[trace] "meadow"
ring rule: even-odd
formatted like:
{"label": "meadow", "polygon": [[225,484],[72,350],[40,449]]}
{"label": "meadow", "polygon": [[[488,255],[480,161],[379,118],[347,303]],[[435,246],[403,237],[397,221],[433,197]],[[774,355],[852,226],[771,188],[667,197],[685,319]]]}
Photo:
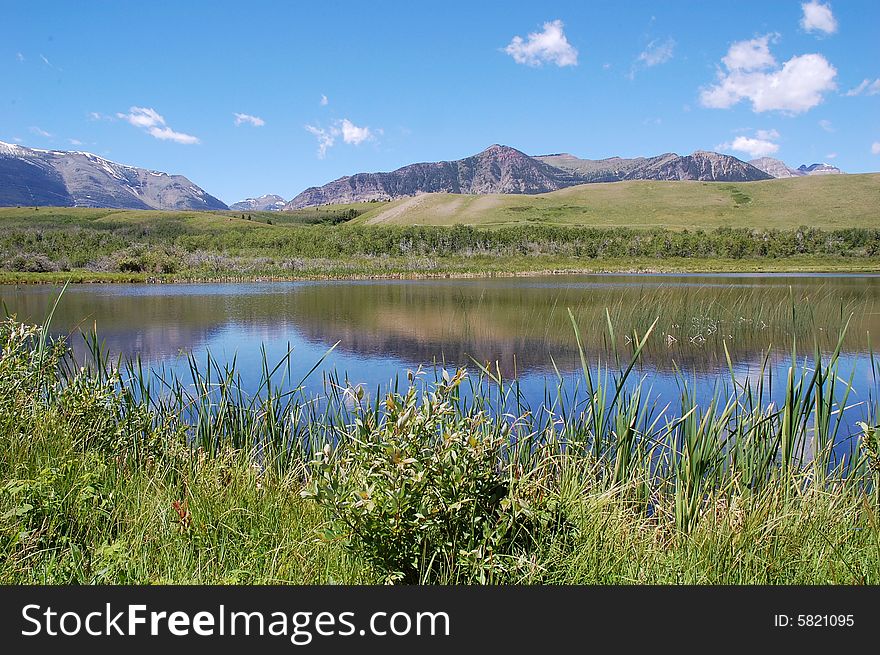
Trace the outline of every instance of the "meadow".
{"label": "meadow", "polygon": [[403,199],[365,211],[356,221],[363,224],[430,225],[448,225],[461,224],[491,227],[518,225],[531,223],[601,227],[627,227],[643,229],[694,230],[710,231],[719,227],[736,227],[762,230],[766,228],[789,230],[805,225],[826,229],[853,227],[871,228],[877,225],[877,204],[880,199],[880,174],[814,176],[743,183],[684,181],[631,181],[580,185],[540,195],[497,195],[466,196],[454,194],[429,194]]}
{"label": "meadow", "polygon": [[395,201],[323,206],[287,212],[177,212],[45,207],[0,208],[0,282],[64,281],[160,281],[508,275],[555,272],[632,271],[877,271],[880,254],[880,232],[877,227],[880,174],[798,178],[741,184],[690,182],[632,182],[584,185],[537,196],[460,196],[453,194],[429,194]]}

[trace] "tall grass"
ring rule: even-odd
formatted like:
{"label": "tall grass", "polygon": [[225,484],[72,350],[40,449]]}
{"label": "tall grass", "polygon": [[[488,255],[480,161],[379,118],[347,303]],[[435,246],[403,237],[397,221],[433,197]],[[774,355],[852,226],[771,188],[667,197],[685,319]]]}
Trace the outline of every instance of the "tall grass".
{"label": "tall grass", "polygon": [[[567,527],[502,542],[512,551],[494,554],[516,564],[472,571],[474,550],[424,553],[421,582],[877,582],[880,578],[880,470],[876,376],[880,368],[871,354],[874,385],[866,403],[848,407],[854,379],[842,379],[840,358],[843,330],[830,356],[817,347],[801,361],[794,340],[783,400],[773,403],[764,382],[768,354],[755,378],[738,381],[729,351],[730,385],[720,379],[709,402],[697,403],[694,385],[683,373],[679,377],[680,396],[675,402],[656,396],[636,366],[658,323],[627,335],[628,351],[616,347],[609,361],[589,361],[575,316],[570,316],[582,363],[582,378],[577,385],[548,385],[542,405],[528,406],[517,382],[476,361],[471,375],[458,371],[453,385],[446,370],[416,371],[385,390],[367,393],[336,373],[322,373],[324,394],[309,395],[304,379],[292,378],[291,351],[273,365],[263,350],[258,388],[245,387],[239,362],[191,356],[188,375],[146,370],[141,361],[108,359],[95,332],[85,336],[91,358],[79,367],[65,344],[46,339],[46,327],[23,326],[10,319],[0,327],[4,353],[0,359],[0,478],[0,579],[7,581],[350,581],[383,579],[384,574],[359,555],[344,531],[329,542],[316,541],[317,528],[333,517],[333,508],[297,496],[311,482],[322,453],[357,453],[368,441],[409,430],[419,412],[433,419],[427,451],[441,453],[455,439],[492,445],[481,450],[510,494],[526,478],[533,509],[551,503]],[[847,434],[845,427],[852,412],[861,412],[860,435]],[[608,343],[621,342],[607,311]],[[450,507],[469,502],[444,489]],[[344,477],[362,473],[350,468],[333,472]],[[735,567],[725,574],[713,561]],[[320,360],[305,377],[319,374]],[[503,515],[515,524],[522,515]]]}

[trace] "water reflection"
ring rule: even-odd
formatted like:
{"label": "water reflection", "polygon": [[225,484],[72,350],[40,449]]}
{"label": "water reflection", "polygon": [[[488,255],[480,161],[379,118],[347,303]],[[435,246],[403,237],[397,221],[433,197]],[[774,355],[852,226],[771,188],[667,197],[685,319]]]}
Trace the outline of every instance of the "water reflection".
{"label": "water reflection", "polygon": [[[358,358],[392,358],[412,366],[433,361],[465,366],[472,360],[497,363],[506,375],[550,370],[550,356],[567,371],[579,365],[568,309],[573,312],[590,355],[609,354],[612,345],[607,325],[609,316],[616,331],[615,346],[624,353],[631,345],[630,330],[644,332],[655,318],[660,318],[645,354],[647,363],[667,371],[676,366],[704,371],[726,366],[722,342],[736,360],[756,360],[760,351],[773,344],[788,347],[793,335],[811,349],[816,339],[823,348],[833,347],[842,324],[854,313],[845,344],[851,352],[865,351],[865,332],[880,329],[880,315],[873,310],[880,295],[880,276],[652,276],[632,275],[474,280],[185,285],[83,285],[68,288],[54,319],[55,330],[73,334],[96,326],[110,351],[158,363],[182,352],[197,351],[218,342],[277,341],[307,342],[325,349],[339,340],[339,351]],[[59,288],[47,286],[0,287],[2,301],[23,320],[41,321]]]}
{"label": "water reflection", "polygon": [[[661,404],[677,406],[683,375],[700,403],[707,403],[718,388],[725,394],[731,378],[724,345],[734,365],[733,376],[739,382],[758,376],[764,354],[769,352],[768,376],[774,381],[769,397],[777,400],[783,395],[792,342],[796,338],[801,355],[834,350],[843,324],[850,322],[842,347],[841,375],[852,378],[856,391],[847,401],[857,407],[846,426],[861,418],[875,381],[866,334],[880,334],[880,275],[597,275],[466,280],[305,282],[254,284],[147,285],[77,285],[67,289],[52,320],[54,333],[73,335],[96,327],[108,351],[124,357],[139,356],[151,366],[186,374],[188,352],[201,359],[208,350],[219,361],[237,360],[244,386],[257,387],[263,347],[271,364],[293,349],[291,378],[298,381],[337,341],[339,347],[324,361],[323,370],[343,372],[351,382],[376,391],[409,369],[436,362],[452,367],[473,365],[472,358],[519,380],[524,398],[532,406],[546,405],[558,371],[569,390],[579,384],[581,366],[568,310],[577,321],[589,361],[613,362],[616,352],[624,361],[633,347],[631,332],[641,335],[657,320],[637,372]],[[21,320],[42,322],[61,288],[49,286],[0,286],[0,300]],[[309,391],[321,393],[324,383],[320,372],[310,380]],[[82,354],[82,340],[74,336],[70,342]]]}

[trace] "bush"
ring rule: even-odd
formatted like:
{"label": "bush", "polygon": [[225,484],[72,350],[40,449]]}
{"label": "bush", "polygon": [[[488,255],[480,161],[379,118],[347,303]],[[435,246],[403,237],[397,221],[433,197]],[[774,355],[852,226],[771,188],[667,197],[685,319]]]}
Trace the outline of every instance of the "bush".
{"label": "bush", "polygon": [[63,342],[49,340],[40,327],[18,323],[12,317],[0,322],[0,419],[13,418],[20,415],[22,406],[40,395],[44,388],[55,381],[56,371],[67,350]]}
{"label": "bush", "polygon": [[159,458],[163,453],[164,432],[158,427],[154,427],[147,407],[134,399],[130,391],[121,385],[119,374],[113,370],[99,373],[86,369],[56,384],[53,396],[57,413],[57,426],[75,446],[84,452],[89,451],[98,453],[105,459],[129,459],[142,461],[151,458]]}
{"label": "bush", "polygon": [[143,272],[143,264],[138,259],[130,257],[123,257],[118,262],[117,266],[120,272]]}
{"label": "bush", "polygon": [[[49,462],[33,478],[7,479],[0,489],[0,501],[6,510],[1,518],[5,521],[13,520],[19,529],[4,546],[7,551],[20,546],[32,550],[77,548],[81,550],[95,526],[106,522],[112,506],[112,492],[105,486],[107,481],[104,475],[107,464],[94,456],[86,465],[74,459]],[[8,536],[11,530],[2,531]]]}
{"label": "bush", "polygon": [[504,462],[510,434],[504,422],[490,422],[482,412],[462,416],[455,411],[455,393],[465,374],[462,370],[450,379],[447,374],[419,403],[414,385],[405,396],[390,394],[386,397],[384,415],[380,420],[374,411],[359,409],[354,432],[334,450],[327,446],[312,463],[313,477],[303,496],[313,498],[329,511],[331,522],[323,537],[340,542],[374,566],[387,582],[502,582],[527,562],[526,556],[539,534],[545,539],[563,524],[556,498],[543,494],[536,472],[528,475],[514,474],[516,468]]}
{"label": "bush", "polygon": [[136,246],[114,254],[116,261],[116,268],[121,272],[171,274],[178,271],[178,263],[186,253],[174,248],[146,248],[142,246]]}
{"label": "bush", "polygon": [[25,252],[18,254],[9,259],[4,266],[7,270],[19,272],[32,272],[36,273],[49,272],[55,272],[63,268],[45,255]]}

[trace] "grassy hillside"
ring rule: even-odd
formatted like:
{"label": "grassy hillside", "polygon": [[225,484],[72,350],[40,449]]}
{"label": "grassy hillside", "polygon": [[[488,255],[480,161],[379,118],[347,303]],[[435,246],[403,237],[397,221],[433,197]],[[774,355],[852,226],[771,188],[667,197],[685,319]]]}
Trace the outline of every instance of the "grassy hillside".
{"label": "grassy hillside", "polygon": [[253,220],[241,219],[241,213],[222,212],[100,209],[92,208],[41,207],[0,207],[0,228],[7,230],[34,228],[46,230],[78,228],[100,231],[133,230],[148,228],[152,231],[166,231],[170,233],[186,233],[209,232],[233,228],[242,229],[256,229],[265,228],[265,218],[258,218],[258,213],[253,213]]}
{"label": "grassy hillside", "polygon": [[372,225],[452,225],[458,223],[490,227],[534,223],[612,227],[686,229],[709,229],[720,227],[770,228],[787,229],[805,225],[829,229],[849,227],[876,227],[880,218],[880,174],[820,176],[741,183],[678,181],[637,181],[581,185],[542,195],[488,195],[426,194],[370,208],[354,222]]}
{"label": "grassy hillside", "polygon": [[44,229],[77,227],[97,230],[144,227],[190,232],[261,229],[273,225],[306,225],[337,224],[369,211],[384,208],[389,203],[360,203],[348,205],[330,205],[287,212],[255,211],[180,211],[53,207],[0,207],[0,227],[10,229],[38,227]]}
{"label": "grassy hillside", "polygon": [[289,212],[193,211],[176,212],[79,208],[26,207],[0,208],[0,282],[28,282],[61,279],[104,281],[166,280],[523,274],[528,272],[773,270],[880,271],[880,173],[767,181],[740,184],[688,182],[631,182],[586,185],[539,196],[508,195],[478,196],[431,194],[395,201],[322,206]]}
{"label": "grassy hillside", "polygon": [[343,223],[370,225],[448,225],[461,224],[491,227],[530,224],[679,229],[709,229],[727,227],[792,229],[803,226],[831,229],[855,227],[874,228],[880,223],[880,173],[820,176],[741,183],[678,181],[636,181],[581,185],[542,195],[486,195],[428,194],[388,202],[329,205],[287,212],[195,211],[178,212],[79,208],[0,208],[0,225],[4,228],[42,227],[89,227],[97,230],[131,227],[167,228],[175,232],[211,232],[291,225],[329,225]]}

